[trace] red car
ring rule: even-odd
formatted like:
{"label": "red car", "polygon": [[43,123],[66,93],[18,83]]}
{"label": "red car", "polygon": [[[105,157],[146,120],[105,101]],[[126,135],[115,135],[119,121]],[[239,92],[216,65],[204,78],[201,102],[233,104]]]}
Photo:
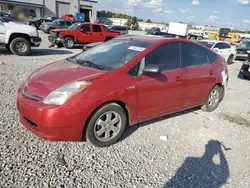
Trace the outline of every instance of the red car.
{"label": "red car", "polygon": [[121,137],[126,127],[137,123],[168,114],[199,106],[206,111],[212,111],[216,109],[223,97],[228,78],[228,72],[227,65],[224,59],[209,49],[195,42],[180,39],[151,36],[120,36],[77,55],[45,66],[33,72],[18,89],[17,106],[22,124],[29,130],[45,139],[60,141],[77,141],[85,138],[95,146],[104,147],[116,143]]}
{"label": "red car", "polygon": [[74,47],[75,45],[80,44],[86,44],[96,42],[103,42],[111,39],[120,35],[120,32],[115,32],[111,31],[103,25],[101,24],[95,24],[89,23],[85,22],[87,23],[76,23],[71,26],[67,29],[55,29],[51,31],[51,36],[48,37],[48,40],[52,43],[51,47],[55,45],[62,46],[64,45],[66,48],[70,49]]}
{"label": "red car", "polygon": [[62,19],[67,20],[73,21],[74,22],[78,20],[71,14],[66,14],[62,16]]}

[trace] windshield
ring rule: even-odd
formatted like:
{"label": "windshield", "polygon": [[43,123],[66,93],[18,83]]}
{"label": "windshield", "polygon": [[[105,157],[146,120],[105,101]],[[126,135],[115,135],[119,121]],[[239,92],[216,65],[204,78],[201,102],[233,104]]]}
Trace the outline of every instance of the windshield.
{"label": "windshield", "polygon": [[111,27],[112,26],[103,25],[103,26],[105,30],[106,31],[110,31]]}
{"label": "windshield", "polygon": [[203,41],[199,41],[197,42],[209,48],[212,48],[215,43],[211,42]]}
{"label": "windshield", "polygon": [[72,25],[68,28],[72,30],[77,30],[79,27],[81,25],[76,23]]}
{"label": "windshield", "polygon": [[241,42],[243,43],[239,44],[239,47],[244,48],[250,48],[250,42]]}
{"label": "windshield", "polygon": [[82,64],[78,62],[90,62],[95,65],[104,70],[113,70],[123,66],[151,45],[151,44],[152,43],[135,41],[131,40],[127,41],[121,40],[116,40],[114,39],[99,45],[72,58],[68,59],[70,61],[81,65]]}

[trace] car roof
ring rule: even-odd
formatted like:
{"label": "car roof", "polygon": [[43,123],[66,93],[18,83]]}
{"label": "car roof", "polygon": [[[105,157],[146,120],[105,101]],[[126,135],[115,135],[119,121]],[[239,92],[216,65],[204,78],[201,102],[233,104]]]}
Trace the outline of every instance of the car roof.
{"label": "car roof", "polygon": [[117,37],[116,38],[116,39],[123,40],[132,40],[144,42],[148,42],[154,44],[154,43],[158,43],[170,41],[177,41],[177,40],[181,42],[182,41],[186,41],[188,40],[177,38],[179,39],[175,38],[167,38],[163,36],[151,35],[122,35]]}
{"label": "car roof", "polygon": [[204,42],[218,43],[224,43],[231,44],[229,43],[224,41],[212,40],[198,40]]}

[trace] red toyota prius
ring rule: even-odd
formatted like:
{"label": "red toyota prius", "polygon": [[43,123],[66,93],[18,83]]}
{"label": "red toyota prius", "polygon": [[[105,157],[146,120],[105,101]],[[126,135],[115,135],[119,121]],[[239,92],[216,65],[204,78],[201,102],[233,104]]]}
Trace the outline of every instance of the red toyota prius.
{"label": "red toyota prius", "polygon": [[103,147],[112,145],[120,139],[127,126],[168,114],[199,106],[206,111],[212,111],[216,109],[224,95],[225,87],[228,80],[228,69],[224,59],[209,49],[195,42],[180,39],[151,36],[122,36],[104,43],[82,53],[66,59],[49,64],[33,72],[21,85],[18,90],[17,103],[21,123],[29,130],[41,137],[49,140],[62,141],[79,141],[85,138],[96,146]]}

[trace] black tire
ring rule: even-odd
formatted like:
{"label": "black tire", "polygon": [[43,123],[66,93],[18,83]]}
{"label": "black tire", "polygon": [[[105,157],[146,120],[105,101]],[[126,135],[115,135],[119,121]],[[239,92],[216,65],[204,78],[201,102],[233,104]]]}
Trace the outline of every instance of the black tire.
{"label": "black tire", "polygon": [[[107,147],[114,144],[120,140],[127,125],[127,117],[125,112],[123,108],[119,105],[114,103],[110,103],[100,108],[94,113],[90,119],[87,124],[85,135],[87,140],[95,146],[100,147]],[[101,118],[105,116],[106,113],[111,113],[112,115],[112,112],[117,113],[119,116],[119,120],[116,125],[118,130],[117,132],[114,132],[111,127],[112,127],[112,121],[115,119],[110,118],[110,122],[107,118],[105,121],[101,121],[105,123],[103,124],[105,125],[99,126],[97,120],[100,121]],[[110,140],[104,141],[106,134],[107,131],[109,131],[109,135],[114,138],[110,138]],[[104,131],[100,136],[98,136],[98,132],[102,129],[104,129],[105,133]],[[110,117],[117,117],[114,114]]]}
{"label": "black tire", "polygon": [[55,29],[53,28],[49,28],[47,34],[50,34],[51,32],[51,30]]}
{"label": "black tire", "polygon": [[11,41],[10,45],[10,49],[13,54],[20,56],[25,56],[29,54],[31,50],[31,46],[30,42],[25,39],[20,37],[21,38],[16,38]]}
{"label": "black tire", "polygon": [[249,80],[250,80],[250,78],[244,75],[242,75],[244,79]]}
{"label": "black tire", "polygon": [[231,54],[228,59],[227,61],[227,65],[229,65],[233,64],[234,55],[232,54]]}
{"label": "black tire", "polygon": [[105,42],[109,40],[113,39],[113,37],[106,37],[105,40]]}
{"label": "black tire", "polygon": [[[206,103],[200,108],[204,111],[211,112],[215,110],[218,106],[221,100],[222,95],[221,90],[221,88],[217,85],[213,88],[212,88],[207,98]],[[212,104],[210,99],[211,95],[216,96],[214,95],[213,95],[216,91],[216,95],[218,95],[213,99],[217,99],[213,101],[212,100]]]}
{"label": "black tire", "polygon": [[10,45],[8,44],[5,45],[6,49],[8,49],[10,52]]}
{"label": "black tire", "polygon": [[71,37],[67,37],[64,42],[64,44],[65,48],[70,49],[74,48],[75,44],[75,42],[73,38]]}

